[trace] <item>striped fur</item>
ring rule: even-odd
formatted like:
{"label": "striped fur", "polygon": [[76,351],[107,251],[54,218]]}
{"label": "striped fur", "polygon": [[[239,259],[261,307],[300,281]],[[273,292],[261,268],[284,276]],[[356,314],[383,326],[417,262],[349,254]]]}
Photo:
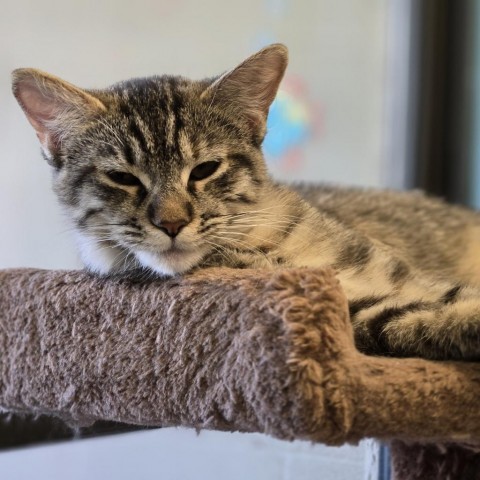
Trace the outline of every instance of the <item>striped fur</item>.
{"label": "striped fur", "polygon": [[299,186],[293,189],[273,182],[268,176],[261,149],[268,110],[287,65],[287,51],[282,45],[272,45],[252,56],[233,70],[217,78],[193,81],[171,75],[122,82],[104,90],[82,90],[39,70],[23,69],[13,72],[13,91],[41,141],[44,155],[54,169],[54,189],[74,225],[81,254],[87,269],[100,274],[173,275],[212,265],[267,268],[282,266],[334,266],[348,297],[358,347],[368,353],[377,354],[476,359],[480,357],[480,221],[476,213],[413,193],[378,192],[336,188]]}

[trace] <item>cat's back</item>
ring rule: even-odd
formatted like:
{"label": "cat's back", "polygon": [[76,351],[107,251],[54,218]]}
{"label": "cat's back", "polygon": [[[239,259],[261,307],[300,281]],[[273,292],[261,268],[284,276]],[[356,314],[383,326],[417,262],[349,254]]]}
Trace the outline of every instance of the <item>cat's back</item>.
{"label": "cat's back", "polygon": [[392,248],[420,268],[431,273],[442,273],[446,275],[456,275],[460,270],[460,278],[476,276],[477,266],[480,273],[480,214],[464,207],[448,204],[440,199],[428,196],[420,191],[401,192],[397,191],[342,187],[327,185],[294,185],[295,190],[310,204],[340,222]]}
{"label": "cat's back", "polygon": [[308,203],[346,223],[353,225],[361,225],[367,222],[373,222],[385,226],[392,226],[405,228],[412,227],[413,231],[418,231],[418,223],[424,224],[422,228],[432,229],[454,229],[466,223],[480,223],[480,216],[477,212],[461,206],[449,204],[439,198],[429,196],[420,190],[406,191],[385,190],[355,187],[344,187],[332,185],[319,185],[299,184],[292,186]]}

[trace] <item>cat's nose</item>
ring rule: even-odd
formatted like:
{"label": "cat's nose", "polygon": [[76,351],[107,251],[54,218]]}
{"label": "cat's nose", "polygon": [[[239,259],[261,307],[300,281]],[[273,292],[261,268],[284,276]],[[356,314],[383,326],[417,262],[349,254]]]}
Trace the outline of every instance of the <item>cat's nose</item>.
{"label": "cat's nose", "polygon": [[193,211],[192,205],[188,202],[183,202],[174,197],[161,200],[156,199],[148,206],[147,215],[152,225],[153,225],[159,229],[169,237],[174,238],[179,234],[182,229],[192,221]]}
{"label": "cat's nose", "polygon": [[153,224],[171,238],[175,238],[180,232],[189,222],[185,219],[179,219],[181,220],[170,221],[166,220],[162,220],[158,222],[156,221],[152,221]]}

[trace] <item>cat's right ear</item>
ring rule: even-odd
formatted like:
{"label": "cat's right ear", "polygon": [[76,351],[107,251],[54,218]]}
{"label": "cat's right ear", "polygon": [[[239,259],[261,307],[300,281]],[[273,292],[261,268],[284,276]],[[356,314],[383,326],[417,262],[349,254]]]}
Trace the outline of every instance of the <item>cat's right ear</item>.
{"label": "cat's right ear", "polygon": [[16,69],[12,74],[12,89],[15,97],[35,130],[47,158],[51,160],[60,151],[62,140],[86,123],[89,117],[107,109],[101,101],[87,92],[59,78],[36,69]]}

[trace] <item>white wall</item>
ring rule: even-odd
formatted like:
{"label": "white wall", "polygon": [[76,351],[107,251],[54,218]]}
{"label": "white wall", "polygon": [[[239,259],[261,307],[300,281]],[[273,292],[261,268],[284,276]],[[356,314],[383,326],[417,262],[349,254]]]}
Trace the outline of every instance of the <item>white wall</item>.
{"label": "white wall", "polygon": [[85,87],[101,87],[121,79],[158,73],[176,73],[197,78],[219,73],[233,66],[251,52],[272,41],[281,41],[289,45],[291,61],[286,80],[287,86],[300,82],[299,104],[311,108],[309,114],[316,117],[313,136],[296,149],[293,163],[284,158],[271,159],[271,171],[280,179],[311,179],[368,185],[380,185],[385,37],[386,0],[305,0],[301,2],[282,0],[243,0],[239,2],[216,0],[162,0],[66,2],[58,0],[3,0],[0,17],[0,133],[1,137],[0,216],[2,223],[0,267],[31,266],[46,268],[78,266],[68,233],[50,189],[49,170],[41,159],[35,136],[10,93],[10,71],[16,67],[29,66],[43,69]]}
{"label": "white wall", "polygon": [[[366,185],[380,185],[382,163],[381,159],[386,10],[387,0],[244,0],[240,1],[212,0],[150,0],[120,1],[2,0],[0,12],[0,220],[0,267],[74,268],[79,266],[69,235],[50,189],[50,172],[40,156],[35,136],[10,93],[9,72],[16,67],[38,67],[85,87],[101,87],[128,77],[162,73],[176,73],[197,78],[223,72],[266,43],[282,41],[290,47],[291,63],[284,87],[295,96],[294,110],[305,110],[308,137],[291,151],[269,158],[273,174],[282,179],[314,179]],[[361,466],[349,448],[339,454],[317,447],[303,451],[307,447],[270,441],[265,437],[215,434],[207,440],[222,450],[222,457],[234,459],[241,443],[241,465],[253,469],[262,464],[262,478],[278,478],[278,463],[295,465],[295,472],[310,471],[312,452],[325,464],[325,455],[332,459],[331,472],[335,471],[333,458],[339,455],[355,466],[345,470],[345,479],[361,478]],[[197,475],[186,478],[213,478],[200,472],[207,466],[199,453],[205,448],[204,436],[184,435],[179,448],[167,430],[123,437],[127,439],[140,438],[145,449],[158,441],[166,465],[183,464],[186,451],[193,459]],[[101,439],[96,441],[64,446],[71,454],[58,454],[59,458],[89,458],[92,475],[96,473],[97,450],[102,444],[104,461],[116,463],[115,457],[125,451],[113,448],[118,439]],[[58,453],[21,451],[15,454],[18,462],[28,458],[21,468],[29,468],[30,462],[36,478],[54,478],[39,471],[42,457],[44,471],[48,472],[47,462]],[[158,457],[141,460],[146,472],[158,463]],[[268,455],[258,457],[258,445],[267,445]],[[0,470],[13,454],[0,454]],[[284,474],[284,478],[304,478],[299,473],[297,477]]]}

